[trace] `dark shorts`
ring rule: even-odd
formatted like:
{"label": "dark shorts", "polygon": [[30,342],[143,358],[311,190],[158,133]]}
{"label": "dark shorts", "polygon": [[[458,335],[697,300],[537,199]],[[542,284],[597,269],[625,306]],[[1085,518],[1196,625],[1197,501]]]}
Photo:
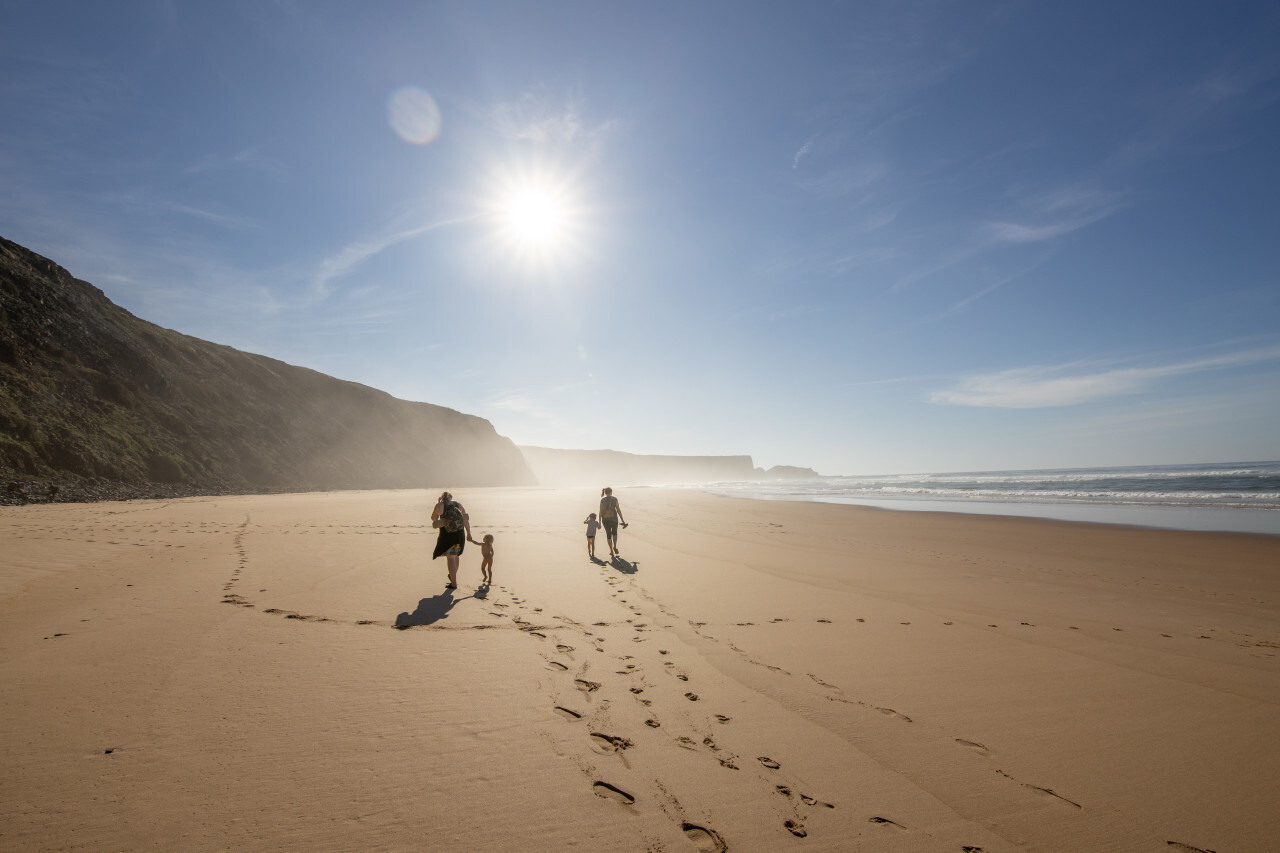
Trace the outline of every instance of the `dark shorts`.
{"label": "dark shorts", "polygon": [[462,553],[465,546],[465,531],[450,532],[440,529],[437,542],[433,554],[433,559],[443,556],[458,556]]}
{"label": "dark shorts", "polygon": [[616,516],[611,518],[605,518],[601,520],[606,533],[610,538],[616,538],[617,535],[618,521]]}

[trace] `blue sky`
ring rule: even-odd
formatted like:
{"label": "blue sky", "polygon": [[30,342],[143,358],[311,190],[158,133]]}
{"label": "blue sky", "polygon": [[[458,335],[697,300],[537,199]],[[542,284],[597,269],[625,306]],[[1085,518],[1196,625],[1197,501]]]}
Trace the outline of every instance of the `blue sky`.
{"label": "blue sky", "polygon": [[487,418],[516,443],[677,454],[753,454],[758,465],[797,464],[836,474],[1280,459],[1280,7],[1266,3],[1081,2],[539,3],[458,2],[10,2],[0,5],[0,234],[54,259],[140,317],[183,332]]}

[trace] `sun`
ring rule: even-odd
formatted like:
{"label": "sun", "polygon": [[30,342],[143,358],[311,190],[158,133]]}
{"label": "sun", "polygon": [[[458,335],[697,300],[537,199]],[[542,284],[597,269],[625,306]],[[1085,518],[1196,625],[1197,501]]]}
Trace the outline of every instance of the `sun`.
{"label": "sun", "polygon": [[499,213],[503,230],[510,241],[524,249],[539,252],[555,250],[560,242],[566,237],[570,207],[568,200],[563,193],[548,184],[515,188],[500,204]]}
{"label": "sun", "polygon": [[561,170],[543,164],[495,171],[487,187],[484,219],[488,221],[489,248],[494,251],[493,259],[505,265],[513,272],[538,276],[563,274],[580,265],[588,245],[588,224],[592,218],[583,200],[583,188],[573,172]]}

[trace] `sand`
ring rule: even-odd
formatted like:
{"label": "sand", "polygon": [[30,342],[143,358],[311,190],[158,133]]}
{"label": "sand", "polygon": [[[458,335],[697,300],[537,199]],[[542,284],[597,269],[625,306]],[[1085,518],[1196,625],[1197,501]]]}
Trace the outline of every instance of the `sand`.
{"label": "sand", "polygon": [[1267,851],[1280,848],[1280,660],[1280,537],[1197,533],[712,497],[691,490],[623,489],[622,561],[588,561],[582,520],[599,499],[594,489],[459,489],[477,534],[496,534],[495,585],[477,593],[479,549],[467,549],[456,594],[446,594],[444,560],[430,561],[432,491],[357,492],[25,507],[0,509],[0,748],[0,849],[6,850],[879,851]]}

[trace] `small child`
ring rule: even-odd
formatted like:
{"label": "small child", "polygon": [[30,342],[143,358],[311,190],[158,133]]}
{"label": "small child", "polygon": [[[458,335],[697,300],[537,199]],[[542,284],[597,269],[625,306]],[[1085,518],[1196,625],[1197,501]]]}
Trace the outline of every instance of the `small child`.
{"label": "small child", "polygon": [[481,562],[482,582],[487,585],[492,583],[492,569],[494,553],[493,545],[494,539],[493,534],[486,534],[481,545],[482,564]]}
{"label": "small child", "polygon": [[600,526],[600,522],[597,520],[596,513],[591,513],[585,521],[586,527],[587,547],[589,558],[595,559],[595,536]]}

